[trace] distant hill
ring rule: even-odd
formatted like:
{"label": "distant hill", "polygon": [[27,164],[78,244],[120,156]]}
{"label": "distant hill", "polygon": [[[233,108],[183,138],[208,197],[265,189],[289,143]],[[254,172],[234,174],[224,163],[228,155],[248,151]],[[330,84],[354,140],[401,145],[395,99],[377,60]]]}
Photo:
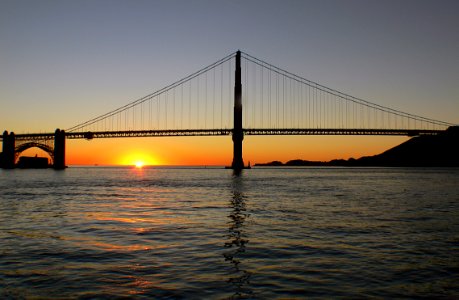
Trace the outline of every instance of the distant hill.
{"label": "distant hill", "polygon": [[378,155],[346,160],[334,160],[327,162],[298,160],[292,160],[284,164],[278,161],[262,164],[257,164],[254,166],[379,166],[422,167],[459,167],[459,126],[449,127],[444,133],[433,136],[421,136],[415,137],[405,142]]}
{"label": "distant hill", "polygon": [[411,166],[428,167],[432,166],[441,167],[459,167],[459,127],[451,127],[444,133],[434,136],[423,136],[415,137],[401,144],[378,155],[367,157],[363,157],[355,161],[359,165],[384,166]]}

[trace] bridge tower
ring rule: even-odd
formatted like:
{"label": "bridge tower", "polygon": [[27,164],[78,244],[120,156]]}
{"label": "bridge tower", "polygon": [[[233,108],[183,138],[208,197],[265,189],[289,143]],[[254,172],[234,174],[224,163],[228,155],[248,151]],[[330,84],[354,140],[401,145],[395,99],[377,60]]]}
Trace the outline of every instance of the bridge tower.
{"label": "bridge tower", "polygon": [[3,134],[2,156],[1,160],[1,167],[5,169],[11,169],[15,168],[15,135],[12,131],[9,135],[8,133],[9,132],[5,130]]}
{"label": "bridge tower", "polygon": [[54,169],[59,170],[65,169],[66,168],[65,161],[65,132],[64,130],[56,129],[54,139]]}
{"label": "bridge tower", "polygon": [[241,71],[241,52],[237,50],[236,57],[235,79],[234,94],[234,125],[232,137],[233,143],[233,159],[232,163],[231,168],[238,172],[244,168],[244,164],[242,156],[243,129],[242,126],[242,94]]}

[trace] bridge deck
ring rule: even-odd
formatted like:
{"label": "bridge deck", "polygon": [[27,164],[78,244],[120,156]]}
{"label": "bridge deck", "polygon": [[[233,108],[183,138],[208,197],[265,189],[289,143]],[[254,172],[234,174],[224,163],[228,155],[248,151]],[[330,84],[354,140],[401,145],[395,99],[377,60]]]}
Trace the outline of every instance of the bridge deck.
{"label": "bridge deck", "polygon": [[[260,128],[255,128],[251,129],[243,129],[244,135],[364,135],[407,136],[430,135],[437,135],[445,130],[433,130],[393,129],[342,129],[332,128],[328,129],[312,128],[296,129],[298,128],[284,129]],[[127,131],[108,131],[86,132],[66,132],[66,138],[71,139],[115,138],[128,137],[162,137],[185,136],[223,136],[232,134],[233,129],[191,129],[189,130],[149,130]],[[29,134],[18,134],[14,136],[17,141],[24,140],[50,140],[54,139],[54,133],[33,133]]]}

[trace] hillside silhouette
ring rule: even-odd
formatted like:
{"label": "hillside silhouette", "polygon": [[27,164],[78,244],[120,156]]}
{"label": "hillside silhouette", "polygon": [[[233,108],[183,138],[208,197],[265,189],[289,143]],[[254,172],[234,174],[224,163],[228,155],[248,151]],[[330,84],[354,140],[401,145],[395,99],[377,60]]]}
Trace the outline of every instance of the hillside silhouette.
{"label": "hillside silhouette", "polygon": [[411,139],[378,155],[362,157],[358,159],[343,160],[343,159],[332,160],[328,162],[310,161],[298,159],[289,161],[285,164],[279,161],[275,161],[263,164],[257,164],[254,166],[378,166],[401,167],[459,167],[459,126],[450,127],[443,133],[437,135],[427,136],[418,136]]}

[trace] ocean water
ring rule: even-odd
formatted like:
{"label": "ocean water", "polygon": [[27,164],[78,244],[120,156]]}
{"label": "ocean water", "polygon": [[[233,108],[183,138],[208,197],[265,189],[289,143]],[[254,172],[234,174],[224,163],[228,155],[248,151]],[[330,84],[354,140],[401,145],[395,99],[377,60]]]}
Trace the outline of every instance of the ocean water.
{"label": "ocean water", "polygon": [[133,168],[73,167],[64,171],[42,170],[0,170],[0,299],[190,299],[355,298],[459,298],[459,169],[383,168],[254,168],[235,178],[230,171],[218,168]]}

